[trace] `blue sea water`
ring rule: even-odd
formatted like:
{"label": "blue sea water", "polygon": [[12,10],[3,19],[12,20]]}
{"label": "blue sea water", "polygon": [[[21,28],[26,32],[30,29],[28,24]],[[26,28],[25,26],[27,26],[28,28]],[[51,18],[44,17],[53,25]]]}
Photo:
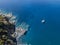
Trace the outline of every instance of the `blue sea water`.
{"label": "blue sea water", "polygon": [[[58,3],[54,2],[56,3],[52,2],[39,2],[41,3],[37,2],[38,3],[34,2],[30,2],[26,3],[28,2],[22,3],[22,4],[18,2],[16,2],[18,3],[14,2],[10,3],[12,2],[8,3],[4,2],[6,3],[2,3],[0,4],[0,8],[1,8],[8,11],[9,12],[10,11],[15,15],[18,17],[18,21],[19,23],[24,22],[25,22],[30,25],[30,27],[28,33],[24,36],[23,41],[31,44],[32,45],[60,45],[60,3],[56,2]],[[44,24],[42,23],[41,22],[42,19],[45,19],[46,21]]]}

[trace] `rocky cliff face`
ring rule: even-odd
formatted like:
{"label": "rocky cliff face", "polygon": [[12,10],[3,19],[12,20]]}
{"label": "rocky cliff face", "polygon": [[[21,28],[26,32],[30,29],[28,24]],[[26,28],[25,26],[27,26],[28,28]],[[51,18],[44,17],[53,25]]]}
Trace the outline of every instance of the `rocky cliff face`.
{"label": "rocky cliff face", "polygon": [[11,23],[10,23],[8,18],[1,15],[0,16],[0,45],[16,45],[17,43],[16,38],[11,36],[15,31],[15,25]]}

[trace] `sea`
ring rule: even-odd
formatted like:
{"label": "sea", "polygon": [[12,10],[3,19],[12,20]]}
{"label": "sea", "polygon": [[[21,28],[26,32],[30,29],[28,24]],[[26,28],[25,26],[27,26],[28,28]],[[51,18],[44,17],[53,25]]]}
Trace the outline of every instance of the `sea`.
{"label": "sea", "polygon": [[[39,0],[34,0],[36,1],[32,0],[12,0],[14,1],[10,0],[9,1],[5,0],[7,1],[2,1],[0,0],[0,9],[2,9],[8,12],[12,12],[16,17],[17,15],[18,22],[17,20],[18,23],[17,24],[24,22],[28,24],[30,26],[26,35],[25,34],[22,38],[22,42],[27,44],[30,45],[28,44],[33,45],[60,45],[60,1],[58,0],[41,0],[43,1]],[[40,22],[43,20],[45,20],[45,23]],[[20,41],[21,39],[21,38],[19,39]]]}

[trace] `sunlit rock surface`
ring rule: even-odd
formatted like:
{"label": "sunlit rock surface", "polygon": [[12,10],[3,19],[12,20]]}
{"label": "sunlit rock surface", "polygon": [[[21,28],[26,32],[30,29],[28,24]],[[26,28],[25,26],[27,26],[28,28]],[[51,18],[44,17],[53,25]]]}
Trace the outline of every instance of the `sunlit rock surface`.
{"label": "sunlit rock surface", "polygon": [[0,11],[0,45],[19,45],[17,44],[19,39],[19,38],[25,34],[25,32],[27,32],[29,27],[30,26],[25,23],[22,23],[18,26],[16,28],[16,23],[17,25],[16,20],[16,16],[12,15],[12,13],[6,13],[6,14]]}

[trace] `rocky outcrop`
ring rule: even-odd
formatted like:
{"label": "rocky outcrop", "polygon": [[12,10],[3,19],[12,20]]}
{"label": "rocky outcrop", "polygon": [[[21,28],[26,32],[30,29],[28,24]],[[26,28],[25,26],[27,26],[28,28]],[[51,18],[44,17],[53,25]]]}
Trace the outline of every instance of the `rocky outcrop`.
{"label": "rocky outcrop", "polygon": [[8,18],[6,17],[2,17],[4,16],[0,15],[0,45],[17,45],[17,43],[16,38],[15,38],[11,36],[15,31],[15,25],[10,23]]}

